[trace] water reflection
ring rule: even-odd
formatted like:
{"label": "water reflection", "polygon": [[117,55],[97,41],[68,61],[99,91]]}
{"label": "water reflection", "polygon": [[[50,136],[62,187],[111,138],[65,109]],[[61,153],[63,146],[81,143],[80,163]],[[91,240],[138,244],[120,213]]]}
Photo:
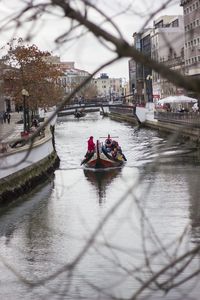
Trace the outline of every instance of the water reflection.
{"label": "water reflection", "polygon": [[[72,273],[73,277],[68,280],[67,273],[60,274],[43,286],[39,286],[31,290],[27,290],[22,281],[1,262],[0,283],[0,299],[8,300],[13,299],[17,300],[54,299],[76,300],[81,299],[113,299],[115,295],[122,298],[130,299],[138,287],[138,283],[148,279],[150,267],[145,269],[146,261],[150,262],[153,271],[158,271],[188,249],[191,245],[190,240],[198,243],[200,239],[199,168],[199,158],[188,144],[170,144],[156,131],[147,130],[143,128],[136,130],[131,125],[115,122],[106,117],[103,121],[97,114],[89,114],[83,119],[77,120],[70,117],[57,125],[56,134],[56,146],[61,162],[60,168],[56,171],[53,184],[37,190],[14,205],[5,210],[0,207],[0,256],[13,265],[13,269],[28,280],[43,279],[72,262],[84,248],[91,235],[109,211],[124,194],[129,187],[134,185],[133,193],[127,196],[120,207],[104,226],[86,254],[82,258]],[[125,167],[115,169],[94,171],[80,167],[80,162],[85,152],[88,135],[92,134],[96,138],[107,135],[107,128],[113,136],[119,136],[119,141],[128,160]],[[199,282],[196,283],[196,290],[185,283],[180,289],[169,291],[166,295],[153,293],[148,299],[163,299],[167,300],[188,299],[199,299]],[[189,269],[181,273],[178,279],[183,280],[192,269],[192,273],[200,266],[198,256]],[[192,219],[191,233],[186,232],[184,240],[183,233]],[[189,291],[192,295],[188,296],[181,295]],[[144,211],[146,218],[142,218]],[[140,181],[135,185],[139,177]],[[172,274],[172,281],[175,282]],[[163,250],[165,244],[167,248]]]}
{"label": "water reflection", "polygon": [[111,183],[114,179],[118,178],[120,174],[122,169],[120,168],[111,168],[113,169],[103,170],[98,170],[84,169],[84,174],[87,180],[93,185],[94,185],[97,191],[99,202],[100,206],[103,203],[106,198],[106,190],[107,188]]}
{"label": "water reflection", "polygon": [[192,241],[196,243],[200,243],[200,203],[199,199],[200,199],[199,179],[199,168],[193,168],[191,171],[189,167],[188,167],[186,171],[187,171],[188,185],[189,185],[190,203],[189,211],[190,213],[191,225]]}

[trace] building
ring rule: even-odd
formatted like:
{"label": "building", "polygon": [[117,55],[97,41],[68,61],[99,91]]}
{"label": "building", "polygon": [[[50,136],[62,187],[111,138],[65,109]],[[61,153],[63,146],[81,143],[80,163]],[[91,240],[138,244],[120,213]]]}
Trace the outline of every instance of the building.
{"label": "building", "polygon": [[[150,57],[154,60],[166,65],[170,68],[185,75],[184,52],[184,31],[183,16],[179,15],[174,15],[172,16],[163,16],[154,21],[153,28],[147,28],[138,33],[133,33],[133,44],[136,49],[146,56]],[[166,97],[170,95],[175,95],[183,93],[184,91],[167,80],[161,77],[160,74],[152,70],[148,67],[131,59],[129,62],[129,75],[130,85],[134,93],[134,98],[137,103],[143,104],[155,101],[160,98]]]}
{"label": "building", "polygon": [[129,76],[129,90],[130,94],[131,94],[135,95],[133,94],[137,91],[135,90],[136,88],[136,61],[135,63],[134,59],[130,59],[128,62]]}
{"label": "building", "polygon": [[[0,61],[0,112],[1,114],[6,111],[15,111],[15,105],[10,95],[9,90],[6,89],[7,83],[8,85],[10,84],[7,79],[7,82],[4,76],[6,73],[7,72],[11,70],[11,67],[5,64],[4,60],[2,58]],[[2,79],[3,78],[5,79]]]}
{"label": "building", "polygon": [[184,20],[184,24],[185,42],[184,47],[185,57],[185,61],[186,75],[195,77],[200,78],[200,1],[198,0],[182,0],[181,3],[182,8],[183,6]]}
{"label": "building", "polygon": [[[54,64],[58,66],[62,73],[58,80],[58,84],[63,88],[64,88],[65,94],[69,94],[85,79],[90,75],[90,73],[84,70],[83,70],[76,68],[75,67],[75,62],[61,61],[59,56],[51,56],[46,58],[48,62]],[[77,96],[79,96],[79,93],[77,93]]]}
{"label": "building", "polygon": [[98,97],[102,98],[106,98],[108,100],[112,101],[116,100],[121,99],[122,96],[124,96],[124,86],[123,88],[124,83],[122,78],[111,78],[105,73],[100,74],[100,77],[93,79],[93,82],[97,90],[97,93]]}
{"label": "building", "polygon": [[[139,63],[131,59],[129,62],[129,72],[130,90],[133,94],[133,101],[138,103],[143,104],[146,102],[152,102],[153,97],[152,96],[152,70],[144,64]],[[152,28],[147,28],[137,33],[135,32],[133,35],[133,44],[136,49],[140,52],[141,52],[148,57],[151,57],[151,36]]]}
{"label": "building", "polygon": [[59,80],[61,85],[64,89],[66,94],[68,94],[72,92],[80,83],[90,75],[90,73],[86,71],[73,67],[72,69],[72,67],[70,68],[63,69],[63,75],[59,77],[61,78]]}
{"label": "building", "polygon": [[[151,35],[151,40],[152,52],[151,56],[153,59],[166,65],[170,68],[184,74],[185,70],[184,65],[184,31],[183,16],[179,15],[174,15],[172,16],[163,16],[154,21],[154,28]],[[164,78],[162,78],[158,72],[152,71],[152,82],[153,96],[154,100],[158,98],[163,98],[172,95],[183,93],[184,92],[180,88],[175,86],[170,82]]]}

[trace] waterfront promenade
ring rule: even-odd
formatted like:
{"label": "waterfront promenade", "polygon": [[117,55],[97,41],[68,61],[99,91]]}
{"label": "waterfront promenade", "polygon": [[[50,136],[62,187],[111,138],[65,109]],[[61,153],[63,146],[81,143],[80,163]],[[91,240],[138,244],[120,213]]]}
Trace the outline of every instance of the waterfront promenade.
{"label": "waterfront promenade", "polygon": [[11,114],[10,124],[6,123],[0,123],[0,143],[6,143],[12,140],[16,139],[20,137],[20,132],[23,131],[23,124],[17,124],[18,121],[21,120],[21,113],[14,112],[9,114]]}

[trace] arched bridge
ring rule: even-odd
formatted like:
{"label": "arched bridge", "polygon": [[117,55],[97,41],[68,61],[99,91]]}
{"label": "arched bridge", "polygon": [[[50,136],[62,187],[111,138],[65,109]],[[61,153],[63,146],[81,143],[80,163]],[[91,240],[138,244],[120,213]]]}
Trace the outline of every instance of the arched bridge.
{"label": "arched bridge", "polygon": [[104,115],[104,108],[107,107],[109,108],[109,112],[113,112],[123,114],[136,117],[135,116],[135,108],[132,106],[117,102],[112,103],[106,102],[88,102],[90,103],[85,103],[72,105],[68,105],[63,108],[58,114],[58,116],[62,116],[74,114],[75,110],[83,110],[86,112],[92,112],[101,110]]}

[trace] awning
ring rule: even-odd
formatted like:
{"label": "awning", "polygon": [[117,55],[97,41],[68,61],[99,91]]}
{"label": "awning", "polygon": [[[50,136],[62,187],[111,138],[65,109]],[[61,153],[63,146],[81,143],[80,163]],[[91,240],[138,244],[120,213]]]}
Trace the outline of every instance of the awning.
{"label": "awning", "polygon": [[178,96],[171,96],[158,100],[158,104],[163,105],[161,104],[172,103],[178,103],[176,104],[183,103],[197,103],[198,100],[194,98],[189,97],[184,95],[180,95]]}

